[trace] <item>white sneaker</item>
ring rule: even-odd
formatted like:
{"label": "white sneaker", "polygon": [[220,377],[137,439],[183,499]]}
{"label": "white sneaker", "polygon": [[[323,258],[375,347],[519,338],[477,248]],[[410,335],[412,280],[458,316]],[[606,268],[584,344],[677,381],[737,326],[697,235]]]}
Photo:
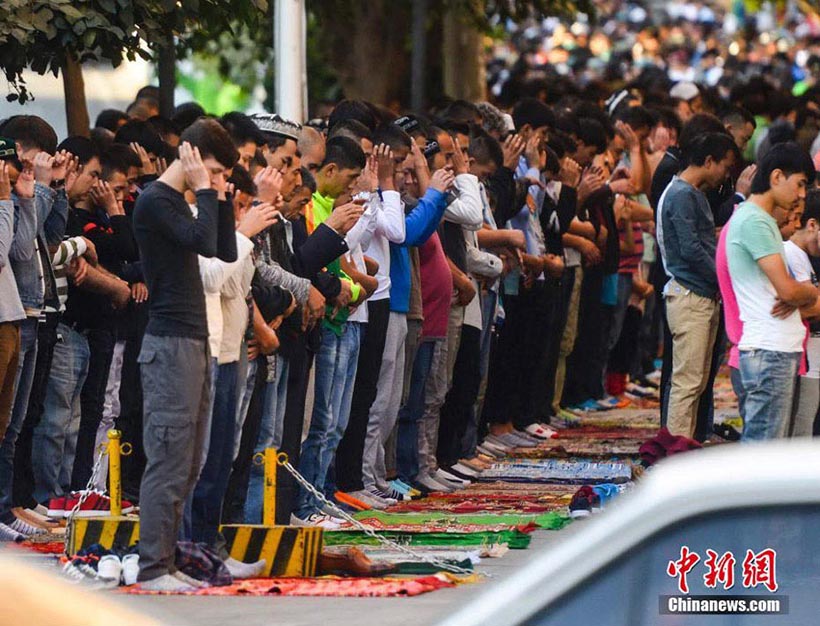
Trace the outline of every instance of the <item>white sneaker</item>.
{"label": "white sneaker", "polygon": [[122,559],[122,573],[123,583],[125,586],[136,584],[139,573],[139,554],[127,554]]}
{"label": "white sneaker", "polygon": [[319,527],[328,530],[338,530],[341,526],[341,520],[337,521],[332,521],[339,519],[317,513],[313,513],[305,519],[300,518],[293,513],[291,517],[291,525],[305,527]]}
{"label": "white sneaker", "polygon": [[540,440],[544,440],[552,438],[556,435],[555,431],[549,428],[546,428],[540,424],[534,423],[526,427],[525,432],[530,435]]}
{"label": "white sneaker", "polygon": [[367,489],[350,493],[351,496],[361,501],[375,510],[384,510],[388,508],[388,504],[380,499],[375,497]]}
{"label": "white sneaker", "polygon": [[454,465],[453,469],[461,473],[471,477],[476,477],[480,474],[475,470],[468,467],[460,462]]}
{"label": "white sneaker", "polygon": [[48,531],[45,529],[37,527],[17,517],[12,523],[8,525],[12,530],[28,537],[33,536],[46,534]]}
{"label": "white sneaker", "polygon": [[423,474],[419,474],[417,478],[418,483],[427,489],[432,492],[438,492],[449,493],[455,491],[455,486],[447,485],[443,484],[436,480],[431,476]]}
{"label": "white sneaker", "polygon": [[0,542],[12,542],[19,543],[25,541],[27,537],[4,523],[0,523]]}
{"label": "white sneaker", "polygon": [[431,475],[436,481],[445,483],[443,484],[451,485],[457,489],[461,489],[470,485],[470,481],[462,479],[440,468],[439,468]]}
{"label": "white sneaker", "polygon": [[374,488],[366,491],[373,497],[379,499],[384,502],[389,506],[397,504],[398,500],[390,497],[389,495]]}
{"label": "white sneaker", "polygon": [[100,558],[97,565],[97,572],[98,576],[105,579],[116,580],[118,585],[122,577],[123,566],[121,561],[116,555],[110,554]]}

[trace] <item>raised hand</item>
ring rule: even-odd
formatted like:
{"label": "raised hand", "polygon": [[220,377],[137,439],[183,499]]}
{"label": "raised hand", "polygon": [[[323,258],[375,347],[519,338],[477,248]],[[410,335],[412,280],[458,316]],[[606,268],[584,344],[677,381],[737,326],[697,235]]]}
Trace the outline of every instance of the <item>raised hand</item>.
{"label": "raised hand", "polygon": [[636,133],[629,125],[619,120],[615,125],[615,130],[624,140],[626,149],[629,151],[640,148],[640,142]]}
{"label": "raised hand", "polygon": [[454,174],[457,176],[461,174],[469,173],[469,165],[459,145],[454,138],[455,150],[452,158]]}
{"label": "raised hand", "polygon": [[55,158],[47,153],[42,151],[37,153],[33,161],[34,175],[36,181],[46,186],[50,186],[53,176],[53,165]]}
{"label": "raised hand", "polygon": [[278,169],[268,166],[258,172],[254,180],[257,188],[257,197],[261,202],[274,203],[278,194],[280,193],[282,185],[283,177],[281,173]]}
{"label": "raised hand", "polygon": [[11,199],[11,185],[8,170],[8,164],[3,160],[0,164],[0,201]]}
{"label": "raised hand", "polygon": [[19,175],[14,187],[16,195],[21,198],[33,198],[34,194],[35,178],[33,169],[29,167],[24,167],[24,170]]}
{"label": "raised hand", "polygon": [[529,167],[539,167],[540,162],[541,144],[541,138],[534,133],[527,141],[525,145],[524,154]]}
{"label": "raised hand", "polygon": [[365,166],[354,185],[354,195],[358,193],[372,193],[377,189],[379,184],[378,173],[378,162],[374,149],[374,153],[368,156]]}
{"label": "raised hand", "polygon": [[757,171],[757,165],[753,164],[746,167],[741,173],[736,184],[736,192],[746,197],[750,194],[752,182]]}
{"label": "raised hand", "polygon": [[135,151],[139,157],[142,165],[141,164],[140,172],[141,176],[152,175],[157,175],[157,168],[148,155],[146,150],[138,142],[133,142],[128,145]]}
{"label": "raised hand", "polygon": [[52,180],[60,181],[64,181],[66,177],[68,168],[73,156],[71,153],[65,150],[61,150],[55,155],[52,166]]}
{"label": "raised hand", "polygon": [[279,212],[273,204],[269,203],[262,203],[250,207],[241,218],[237,227],[237,231],[250,239],[267,228],[276,223],[279,217]]}
{"label": "raised hand", "polygon": [[385,144],[380,144],[374,148],[374,156],[377,166],[379,188],[390,190],[394,189],[395,164],[393,152],[389,146]]}
{"label": "raised hand", "polygon": [[325,223],[340,235],[344,236],[357,223],[364,211],[364,207],[358,202],[349,202],[333,209],[332,213],[328,218]]}
{"label": "raised hand", "polygon": [[442,168],[434,172],[430,180],[429,187],[437,190],[443,193],[445,193],[451,188],[454,183],[455,178],[453,172],[447,168]]}
{"label": "raised hand", "polygon": [[109,216],[118,215],[124,215],[124,210],[118,201],[109,183],[105,181],[99,180],[89,189],[89,194],[93,203],[98,206],[104,209]]}
{"label": "raised hand", "polygon": [[564,184],[570,187],[577,188],[581,178],[582,172],[582,168],[576,161],[569,157],[565,157],[562,161],[559,173],[559,180]]}
{"label": "raised hand", "polygon": [[179,153],[180,159],[183,169],[186,184],[193,192],[211,188],[210,175],[201,158],[198,148],[192,146],[187,142],[183,142],[180,146]]}
{"label": "raised hand", "polygon": [[507,136],[502,145],[502,149],[504,157],[503,166],[514,171],[517,167],[521,156],[524,152],[526,144],[521,136],[517,134],[512,134]]}

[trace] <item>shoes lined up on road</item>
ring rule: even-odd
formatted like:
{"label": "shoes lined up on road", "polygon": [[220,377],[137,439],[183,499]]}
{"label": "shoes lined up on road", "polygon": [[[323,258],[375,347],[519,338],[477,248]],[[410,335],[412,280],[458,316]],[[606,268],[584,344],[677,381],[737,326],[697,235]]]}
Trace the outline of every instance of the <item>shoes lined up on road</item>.
{"label": "shoes lined up on road", "polygon": [[[76,513],[76,517],[92,517],[98,515],[111,514],[111,503],[110,498],[101,492],[93,490],[89,492],[81,491],[73,492],[67,496],[52,498],[49,502],[47,513],[50,518],[67,518],[86,492],[87,496]],[[121,500],[122,513],[127,514],[134,511],[135,507],[130,501]]]}
{"label": "shoes lined up on road", "polygon": [[125,551],[117,550],[109,550],[98,544],[93,544],[66,561],[62,571],[63,576],[72,582],[88,585],[96,589],[103,589],[114,588],[122,584],[127,585],[132,585],[136,583],[139,572],[139,556],[134,546]]}

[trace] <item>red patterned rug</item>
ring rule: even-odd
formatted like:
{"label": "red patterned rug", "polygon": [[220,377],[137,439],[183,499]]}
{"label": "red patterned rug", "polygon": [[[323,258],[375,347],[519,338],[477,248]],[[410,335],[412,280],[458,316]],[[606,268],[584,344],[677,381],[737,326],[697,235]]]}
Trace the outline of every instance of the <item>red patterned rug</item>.
{"label": "red patterned rug", "polygon": [[254,579],[241,581],[225,587],[213,587],[182,594],[172,594],[141,590],[139,585],[119,588],[118,593],[145,595],[186,595],[209,596],[318,596],[341,597],[411,597],[443,588],[454,587],[454,583],[436,576],[424,576],[413,578],[360,578],[350,579],[337,577],[270,579]]}

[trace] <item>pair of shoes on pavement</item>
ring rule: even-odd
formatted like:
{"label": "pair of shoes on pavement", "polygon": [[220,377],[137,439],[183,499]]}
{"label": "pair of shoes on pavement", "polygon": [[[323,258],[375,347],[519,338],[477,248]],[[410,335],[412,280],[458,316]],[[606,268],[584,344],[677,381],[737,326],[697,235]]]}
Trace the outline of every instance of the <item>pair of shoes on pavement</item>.
{"label": "pair of shoes on pavement", "polygon": [[446,468],[440,467],[431,473],[432,478],[441,484],[451,487],[456,490],[465,488],[471,484],[471,480],[468,478],[463,476],[459,476],[457,472],[453,472],[451,468]]}
{"label": "pair of shoes on pavement", "polygon": [[448,484],[439,481],[432,475],[424,473],[420,473],[416,478],[416,482],[419,487],[425,489],[430,493],[451,493],[457,489],[455,485]]}
{"label": "pair of shoes on pavement", "polygon": [[139,571],[139,555],[134,553],[125,555],[122,559],[115,554],[106,554],[98,558],[94,555],[83,556],[78,555],[67,561],[62,570],[62,575],[73,583],[89,585],[97,589],[106,589],[117,588],[120,584],[131,585],[136,584]]}
{"label": "pair of shoes on pavement", "polygon": [[346,520],[318,512],[314,512],[303,518],[293,514],[291,516],[291,525],[303,527],[318,527],[327,530],[337,530],[345,524]]}
{"label": "pair of shoes on pavement", "polygon": [[[77,517],[90,517],[102,515],[109,515],[111,511],[111,503],[109,497],[98,491],[77,491],[68,495],[50,499],[47,514],[50,518],[66,518],[70,516],[71,512],[77,505],[83,495],[88,494],[75,515]],[[134,505],[126,500],[121,501],[123,515],[135,511]]]}
{"label": "pair of shoes on pavement", "polygon": [[597,513],[601,511],[601,497],[591,486],[585,485],[578,489],[578,491],[574,494],[569,506],[570,517],[576,519],[589,517],[593,513]]}

